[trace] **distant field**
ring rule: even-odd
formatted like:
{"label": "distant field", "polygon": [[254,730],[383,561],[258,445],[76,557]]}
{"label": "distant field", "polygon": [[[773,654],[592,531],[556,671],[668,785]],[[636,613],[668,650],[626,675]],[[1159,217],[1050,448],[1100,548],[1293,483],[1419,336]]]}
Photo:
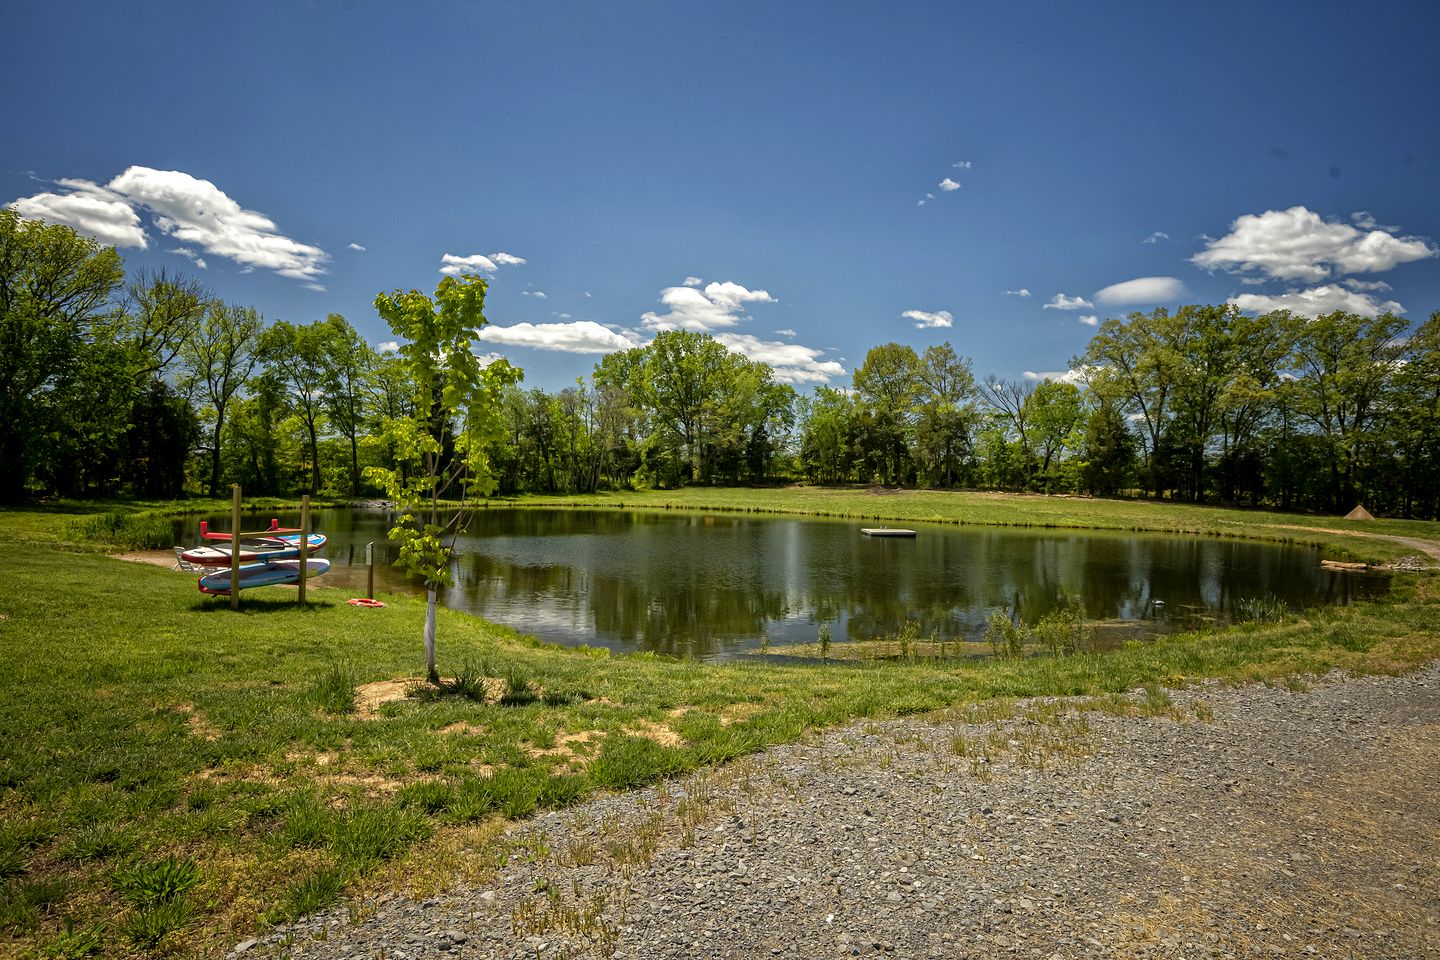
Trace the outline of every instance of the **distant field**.
{"label": "distant field", "polygon": [[1427,540],[1440,551],[1440,522],[1399,520],[1347,521],[1338,517],[1190,505],[1165,502],[1019,494],[794,486],[779,488],[687,488],[671,491],[621,492],[566,496],[527,496],[490,502],[532,506],[779,512],[873,520],[914,521],[985,525],[1126,530],[1220,535],[1317,545],[1334,558],[1382,562],[1418,552],[1418,547],[1376,537],[1403,537]]}
{"label": "distant field", "polygon": [[[62,511],[0,511],[0,810],[0,955],[38,946],[53,955],[131,956],[149,952],[216,953],[260,927],[322,906],[347,892],[376,888],[435,889],[458,878],[474,878],[521,851],[499,829],[507,820],[730,760],[855,718],[884,717],[1035,695],[1103,696],[1148,684],[1185,684],[1204,677],[1262,681],[1338,668],[1360,672],[1402,672],[1439,656],[1437,579],[1401,576],[1388,602],[1313,613],[1308,621],[1262,624],[1177,636],[1112,652],[963,661],[917,655],[857,664],[699,664],[543,646],[504,628],[442,608],[438,648],[442,674],[467,676],[448,696],[407,697],[404,679],[422,673],[422,601],[389,595],[383,610],[356,609],[338,591],[318,589],[304,610],[285,587],[248,592],[239,615],[197,593],[193,577],[106,556],[76,532],[109,508],[71,504]],[[665,508],[785,510],[887,518],[1169,529],[1256,535],[1258,518],[1298,518],[1135,503],[956,494],[872,495],[861,491],[700,491],[525,502]]]}

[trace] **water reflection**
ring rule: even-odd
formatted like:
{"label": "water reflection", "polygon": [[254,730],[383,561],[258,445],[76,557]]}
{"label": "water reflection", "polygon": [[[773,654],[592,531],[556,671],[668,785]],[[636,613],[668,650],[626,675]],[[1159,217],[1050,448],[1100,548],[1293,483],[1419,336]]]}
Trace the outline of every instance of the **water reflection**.
{"label": "water reflection", "polygon": [[[1003,607],[1030,624],[1075,596],[1092,619],[1127,621],[1149,632],[1166,632],[1229,619],[1240,600],[1275,596],[1297,610],[1383,594],[1385,579],[1322,569],[1315,550],[1210,538],[972,528],[919,524],[916,540],[862,539],[854,521],[663,513],[495,508],[476,511],[460,544],[453,587],[444,592],[444,603],[555,642],[606,646],[621,651],[645,650],[685,657],[719,660],[760,644],[814,643],[820,621],[830,622],[835,643],[892,633],[907,621],[917,622],[922,637],[980,640],[989,612]],[[314,524],[332,538],[326,552],[333,565],[324,583],[357,591],[365,584],[364,544],[375,540],[377,590],[420,590],[391,567],[396,551],[384,538],[393,517],[383,510],[316,510]],[[189,521],[182,540],[194,540],[195,522]],[[246,520],[264,527],[269,515]]]}

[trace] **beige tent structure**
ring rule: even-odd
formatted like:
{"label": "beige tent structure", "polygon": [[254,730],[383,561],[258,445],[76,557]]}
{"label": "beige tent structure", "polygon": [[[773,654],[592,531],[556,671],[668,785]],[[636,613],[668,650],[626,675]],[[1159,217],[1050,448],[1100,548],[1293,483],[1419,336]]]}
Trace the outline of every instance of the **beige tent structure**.
{"label": "beige tent structure", "polygon": [[1358,505],[1343,518],[1346,520],[1375,520],[1374,516],[1362,505]]}

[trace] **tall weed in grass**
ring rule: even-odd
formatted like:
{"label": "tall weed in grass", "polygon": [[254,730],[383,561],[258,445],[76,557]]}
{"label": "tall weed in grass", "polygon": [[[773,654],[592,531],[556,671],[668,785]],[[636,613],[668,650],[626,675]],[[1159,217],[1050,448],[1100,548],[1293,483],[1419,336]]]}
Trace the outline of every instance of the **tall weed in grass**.
{"label": "tall weed in grass", "polygon": [[78,519],[70,523],[71,534],[80,540],[128,549],[165,549],[173,546],[175,541],[172,520],[150,512],[126,513],[119,510]]}
{"label": "tall weed in grass", "polygon": [[262,914],[265,921],[274,924],[294,921],[331,905],[338,899],[345,885],[346,877],[344,871],[336,867],[323,867],[306,874],[286,887],[280,901]]}
{"label": "tall weed in grass", "polygon": [[353,713],[356,707],[356,674],[352,665],[345,661],[332,663],[327,671],[318,678],[312,690],[312,695],[323,712],[339,715]]}
{"label": "tall weed in grass", "polygon": [[416,811],[383,804],[362,804],[353,808],[335,820],[330,847],[341,865],[360,872],[397,856],[413,843],[429,836],[432,828],[429,822]]}
{"label": "tall weed in grass", "polygon": [[1235,602],[1235,613],[1239,622],[1282,623],[1288,619],[1289,613],[1288,605],[1282,600],[1272,595],[1261,597],[1243,598]]}
{"label": "tall weed in grass", "polygon": [[171,902],[180,898],[200,881],[200,873],[196,863],[188,858],[183,860],[172,855],[158,861],[130,865],[117,870],[112,879],[112,886],[121,897],[131,904],[142,907]]}
{"label": "tall weed in grass", "polygon": [[1022,626],[1014,622],[1007,611],[997,608],[989,615],[985,631],[985,639],[990,645],[995,656],[1004,659],[1018,659],[1023,653],[1026,632]]}

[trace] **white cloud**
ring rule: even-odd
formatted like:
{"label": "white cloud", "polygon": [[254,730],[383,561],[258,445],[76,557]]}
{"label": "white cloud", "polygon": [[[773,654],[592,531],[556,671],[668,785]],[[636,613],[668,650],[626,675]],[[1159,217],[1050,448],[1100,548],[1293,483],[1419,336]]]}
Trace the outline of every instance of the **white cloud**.
{"label": "white cloud", "polygon": [[539,290],[527,290],[522,291],[522,295],[530,296],[539,299],[546,299],[547,297],[546,292]]}
{"label": "white cloud", "polygon": [[1351,290],[1369,292],[1389,292],[1394,289],[1391,285],[1383,281],[1364,281],[1352,278],[1343,281],[1344,285]]}
{"label": "white cloud", "polygon": [[957,169],[971,169],[973,165],[971,161],[965,160],[954,162],[951,166]]}
{"label": "white cloud", "polygon": [[1155,231],[1140,242],[1143,244],[1156,244],[1161,240],[1166,240],[1170,239],[1169,235],[1160,231]]}
{"label": "white cloud", "polygon": [[1399,227],[1379,224],[1373,215],[1367,211],[1357,211],[1352,213],[1350,219],[1356,226],[1363,230],[1380,230],[1391,233],[1400,229]]}
{"label": "white cloud", "polygon": [[1175,277],[1142,277],[1108,286],[1093,294],[1095,302],[1111,306],[1128,306],[1175,302],[1190,294],[1183,283]]}
{"label": "white cloud", "polygon": [[719,283],[713,282],[700,289],[684,286],[664,288],[659,300],[669,311],[663,314],[651,310],[641,316],[642,325],[650,331],[681,330],[708,332],[735,326],[741,319],[739,312],[744,304],[750,302],[773,303],[777,300],[764,290],[751,290],[732,282]]}
{"label": "white cloud", "polygon": [[488,255],[475,254],[464,256],[447,253],[442,256],[441,273],[453,276],[465,274],[485,273],[493,274],[503,265],[522,265],[526,263],[525,259],[503,252],[498,252]]}
{"label": "white cloud", "polygon": [[947,328],[953,326],[953,316],[947,311],[942,310],[933,313],[912,309],[902,313],[901,317],[917,321],[914,325],[916,329]]}
{"label": "white cloud", "polygon": [[1098,325],[1098,315],[1081,315],[1077,317],[1078,322],[1084,325],[1094,327]]}
{"label": "white cloud", "polygon": [[797,335],[795,330],[787,328],[774,330],[774,334],[782,336],[793,337]]}
{"label": "white cloud", "polygon": [[312,281],[301,284],[304,288],[312,291],[321,293],[326,292],[327,288],[322,284]]}
{"label": "white cloud", "polygon": [[321,248],[299,242],[281,233],[272,219],[258,212],[245,209],[212,183],[179,171],[164,171],[133,165],[110,182],[107,188],[151,212],[157,230],[182,242],[198,246],[207,253],[227,258],[243,266],[269,269],[282,276],[309,281],[325,273],[324,262],[330,258]]}
{"label": "white cloud", "polygon": [[688,287],[700,287],[704,282],[702,278],[695,276],[688,276],[682,281],[682,285]]}
{"label": "white cloud", "polygon": [[630,331],[617,332],[589,319],[567,323],[520,323],[504,327],[488,325],[479,330],[479,339],[484,342],[512,346],[571,353],[594,354],[618,352],[639,345],[642,338]]}
{"label": "white cloud", "polygon": [[[1282,279],[1317,281],[1335,274],[1344,274],[1387,271],[1399,264],[1440,255],[1440,251],[1418,237],[1398,237],[1382,229],[1362,230],[1344,223],[1326,221],[1301,205],[1283,211],[1271,210],[1261,214],[1240,216],[1231,225],[1230,234],[1208,243],[1207,248],[1190,259],[1199,267]],[[1361,219],[1367,224],[1374,223],[1367,213]]]}
{"label": "white cloud", "polygon": [[565,320],[572,319],[572,315],[568,313],[564,312],[558,312],[554,314],[558,319]]}
{"label": "white cloud", "polygon": [[1328,284],[1304,290],[1291,290],[1279,295],[1243,294],[1230,298],[1228,302],[1248,313],[1263,313],[1275,310],[1288,310],[1296,314],[1307,316],[1317,316],[1342,310],[1371,318],[1381,313],[1404,313],[1404,306],[1392,300],[1382,302],[1366,293],[1350,290],[1338,284]]}
{"label": "white cloud", "polygon": [[13,201],[7,205],[23,218],[65,225],[104,244],[119,247],[148,248],[148,241],[138,215],[128,200],[113,191],[87,180],[60,179],[56,185],[69,191],[64,193],[45,192]]}
{"label": "white cloud", "polygon": [[391,340],[381,342],[376,345],[376,351],[382,354],[398,352],[399,348],[399,341]]}
{"label": "white cloud", "polygon": [[1024,371],[1023,375],[1026,379],[1036,381],[1055,381],[1083,386],[1087,383],[1087,373],[1082,369],[1060,371]]}
{"label": "white cloud", "polygon": [[495,362],[506,358],[498,352],[487,352],[483,353],[475,354],[476,359],[482,368],[487,367]]}
{"label": "white cloud", "polygon": [[196,254],[194,250],[184,247],[169,248],[166,252],[181,256],[189,260],[193,263],[200,269],[208,269],[208,265],[204,259]]}
{"label": "white cloud", "polygon": [[961,188],[961,184],[951,178],[947,177],[938,183],[939,189],[945,192],[951,192]]}
{"label": "white cloud", "polygon": [[1043,309],[1073,310],[1085,308],[1091,308],[1095,305],[1082,297],[1069,297],[1063,293],[1057,293],[1051,300],[1044,305]]}
{"label": "white cloud", "polygon": [[347,248],[354,251],[362,252],[366,252],[367,248],[361,244],[352,242],[347,245]]}
{"label": "white cloud", "polygon": [[1010,296],[1014,296],[1022,298],[1028,298],[1032,296],[1032,292],[1027,288],[1022,288],[1015,290],[1009,290],[1003,291],[1004,295]]}
{"label": "white cloud", "polygon": [[588,299],[592,297],[592,296],[591,292],[587,291],[584,292],[584,297]]}
{"label": "white cloud", "polygon": [[820,359],[822,351],[808,347],[776,341],[763,341],[751,335],[725,332],[715,335],[715,339],[731,351],[752,360],[769,364],[777,381],[790,384],[825,383],[831,378],[845,375],[845,368],[837,361]]}

